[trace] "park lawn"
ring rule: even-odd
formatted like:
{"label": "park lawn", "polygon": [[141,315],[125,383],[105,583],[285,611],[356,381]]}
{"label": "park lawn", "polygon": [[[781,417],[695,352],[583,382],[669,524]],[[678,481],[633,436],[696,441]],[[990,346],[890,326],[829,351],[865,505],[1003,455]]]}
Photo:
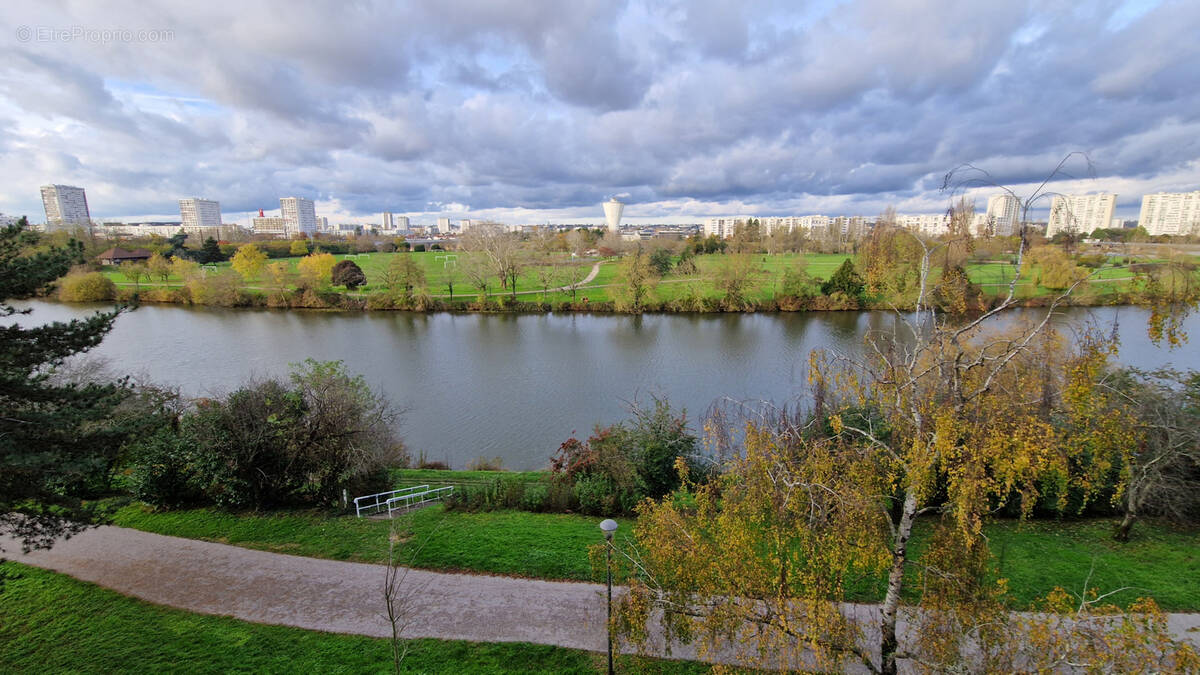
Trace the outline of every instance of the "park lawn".
{"label": "park lawn", "polygon": [[551,472],[546,471],[483,471],[461,470],[417,469],[402,468],[391,470],[390,477],[395,487],[406,487],[425,484],[437,487],[453,484],[456,488],[470,486],[482,486],[497,480],[515,480],[525,483],[537,483],[548,478]]}
{"label": "park lawn", "polygon": [[[425,569],[467,571],[525,577],[565,580],[598,580],[589,563],[588,548],[601,540],[598,518],[561,514],[539,514],[516,511],[501,511],[478,513],[446,512],[440,505],[416,510],[393,521],[341,515],[325,511],[280,511],[261,513],[232,513],[214,509],[188,509],[158,513],[136,504],[123,507],[114,516],[115,525],[173,536],[210,541],[287,554],[368,563],[386,563],[388,559],[388,538],[394,523],[401,538],[414,544],[399,553],[406,564]],[[622,534],[630,532],[632,521],[621,519]]]}
{"label": "park lawn", "polygon": [[[151,604],[64,575],[14,563],[3,565],[11,574],[0,594],[0,672],[143,673],[215,673],[238,672],[290,673],[393,673],[390,640],[322,632],[289,627],[257,624],[227,617],[203,615]],[[604,654],[528,643],[478,643],[417,638],[408,642],[409,652],[401,668],[408,673],[592,673],[604,670]],[[697,673],[709,671],[702,663],[617,657],[621,672]]]}
{"label": "park lawn", "polygon": [[[1152,596],[1165,610],[1200,611],[1200,543],[1200,533],[1151,522],[1138,523],[1132,541],[1122,545],[1111,540],[1113,519],[1078,520],[994,521],[984,527],[1001,576],[1008,579],[1013,607],[1025,608],[1059,586],[1077,592],[1090,574],[1092,586],[1104,592],[1127,586],[1134,587],[1112,597],[1113,602],[1125,606],[1142,596]],[[599,541],[598,518],[565,514],[537,514],[515,511],[473,513],[445,512],[440,505],[418,510],[397,522],[400,535],[421,549],[410,562],[415,567],[565,580],[600,580],[589,562],[588,549]],[[195,509],[158,513],[136,504],[119,509],[113,524],[162,534],[227,543],[256,549],[339,560],[379,563],[387,561],[387,538],[392,524],[385,520],[362,519],[320,511],[299,511],[250,514],[233,514],[213,509]],[[852,588],[851,599],[864,602],[879,601],[885,587],[883,579],[863,579]],[[929,523],[919,523],[913,545],[918,551],[929,531]],[[619,542],[632,535],[634,521],[620,519]]]}

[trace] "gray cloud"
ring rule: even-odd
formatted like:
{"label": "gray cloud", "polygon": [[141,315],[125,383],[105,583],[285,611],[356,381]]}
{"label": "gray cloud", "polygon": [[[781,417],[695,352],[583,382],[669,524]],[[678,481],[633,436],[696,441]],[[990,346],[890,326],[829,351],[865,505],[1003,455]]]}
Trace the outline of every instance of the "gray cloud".
{"label": "gray cloud", "polygon": [[[1109,184],[1200,183],[1200,90],[1193,65],[1200,53],[1200,4],[1167,1],[1113,31],[1109,24],[1118,2],[989,3],[875,0],[807,5],[778,1],[676,3],[532,0],[424,0],[405,4],[362,0],[344,5],[265,3],[51,3],[0,7],[0,154],[0,211],[39,213],[36,186],[50,181],[83,184],[98,216],[174,212],[177,198],[198,193],[219,199],[228,213],[273,206],[284,193],[335,199],[350,217],[386,209],[419,212],[432,203],[458,203],[495,214],[513,208],[590,214],[607,194],[627,193],[643,214],[675,217],[705,209],[752,206],[760,212],[807,212],[830,207],[875,211],[888,202],[939,205],[942,174],[964,161],[986,168],[997,182],[1020,185],[1039,181],[1065,153],[1083,149],[1095,160],[1097,190]],[[160,43],[10,40],[19,25],[173,30],[173,39]]]}

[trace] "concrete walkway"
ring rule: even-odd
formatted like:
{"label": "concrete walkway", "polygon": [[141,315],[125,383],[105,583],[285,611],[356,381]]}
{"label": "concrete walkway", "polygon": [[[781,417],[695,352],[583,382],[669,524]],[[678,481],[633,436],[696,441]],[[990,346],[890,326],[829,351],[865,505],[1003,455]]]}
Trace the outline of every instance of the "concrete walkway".
{"label": "concrete walkway", "polygon": [[[0,537],[0,544],[14,561],[63,573],[146,601],[201,613],[229,616],[248,621],[379,637],[390,637],[383,593],[386,567],[379,565],[333,561],[272,553],[115,527],[100,527],[58,543],[51,549],[22,555],[16,541]],[[526,642],[597,651],[606,650],[604,585],[411,570],[404,579],[402,594],[412,604],[403,633],[405,637],[426,637],[486,642]],[[1177,613],[1169,615],[1169,626],[1174,636],[1200,646],[1200,613]],[[847,605],[845,611],[855,613],[868,627],[877,621],[875,605]],[[674,645],[672,658],[694,659],[697,655],[692,647]],[[737,660],[721,654],[719,660]]]}

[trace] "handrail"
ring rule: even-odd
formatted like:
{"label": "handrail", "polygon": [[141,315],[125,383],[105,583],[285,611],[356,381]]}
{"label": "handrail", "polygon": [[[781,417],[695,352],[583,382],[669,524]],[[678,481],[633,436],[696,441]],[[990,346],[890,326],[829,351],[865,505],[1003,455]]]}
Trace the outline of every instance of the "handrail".
{"label": "handrail", "polygon": [[[386,506],[387,500],[394,497],[420,490],[429,490],[430,486],[426,484],[404,488],[357,497],[353,501],[355,505],[356,516],[361,517],[365,511],[369,512],[372,509],[379,509]],[[373,498],[374,502],[367,504],[360,504],[360,500],[368,500]],[[378,498],[386,497],[382,500]]]}
{"label": "handrail", "polygon": [[[386,501],[389,518],[395,510],[404,509],[408,509],[435,501],[439,501],[448,495],[453,493],[453,486],[447,486],[426,490],[422,492],[405,494],[392,497]],[[399,506],[403,502],[403,507]]]}

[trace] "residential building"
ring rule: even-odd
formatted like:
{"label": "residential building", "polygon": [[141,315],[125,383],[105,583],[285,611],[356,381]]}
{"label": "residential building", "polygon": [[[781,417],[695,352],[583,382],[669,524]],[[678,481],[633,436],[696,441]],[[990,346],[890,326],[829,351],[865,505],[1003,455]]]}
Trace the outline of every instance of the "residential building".
{"label": "residential building", "polygon": [[394,220],[392,212],[382,212],[382,222],[381,226],[383,230],[390,230],[394,229]]}
{"label": "residential building", "polygon": [[1000,194],[989,197],[986,214],[993,236],[1010,236],[1018,232],[1021,214],[1021,200],[1015,196],[1008,194]]}
{"label": "residential building", "polygon": [[449,233],[451,229],[451,222],[449,217],[438,217],[436,223],[434,230],[434,232],[441,233]]}
{"label": "residential building", "polygon": [[252,228],[255,234],[271,235],[278,237],[288,237],[287,222],[284,217],[268,217],[260,216],[252,219]]}
{"label": "residential building", "polygon": [[896,215],[896,225],[930,236],[940,236],[946,234],[950,231],[950,223],[951,217],[949,213],[942,213],[938,214]]}
{"label": "residential building", "polygon": [[310,237],[318,231],[318,222],[313,201],[302,197],[287,197],[280,199],[282,217],[285,222],[286,235],[291,236],[298,233],[302,233]]}
{"label": "residential building", "polygon": [[705,218],[703,232],[705,237],[714,235],[720,238],[728,238],[733,235],[737,225],[747,223],[753,216],[744,216],[720,217]]}
{"label": "residential building", "polygon": [[86,226],[92,223],[84,189],[72,186],[54,184],[40,187],[46,218],[47,230],[77,227],[81,225]]}
{"label": "residential building", "polygon": [[196,198],[186,198],[179,201],[182,223],[182,227],[191,234],[189,230],[200,228],[218,228],[222,225],[219,201]]}
{"label": "residential building", "polygon": [[394,219],[395,229],[404,230],[408,230],[410,227],[410,221],[409,217],[405,216],[395,216]]}
{"label": "residential building", "polygon": [[1159,193],[1144,195],[1137,226],[1145,228],[1150,235],[1177,235],[1200,234],[1200,191],[1185,193]]}
{"label": "residential building", "polygon": [[1108,193],[1087,195],[1056,195],[1052,200],[1049,219],[1046,232],[1046,237],[1052,237],[1061,232],[1087,235],[1097,229],[1108,228],[1114,216],[1116,194]]}
{"label": "residential building", "polygon": [[10,226],[16,224],[19,218],[2,214],[0,214],[0,227],[5,227]]}

